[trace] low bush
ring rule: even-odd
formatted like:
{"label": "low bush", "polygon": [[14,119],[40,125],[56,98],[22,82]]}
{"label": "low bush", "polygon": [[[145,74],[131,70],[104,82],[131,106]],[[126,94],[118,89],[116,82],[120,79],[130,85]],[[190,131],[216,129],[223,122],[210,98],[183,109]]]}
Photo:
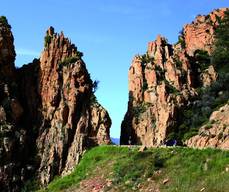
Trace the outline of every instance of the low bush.
{"label": "low bush", "polygon": [[51,43],[51,39],[52,37],[47,34],[44,39],[44,46],[46,47]]}
{"label": "low bush", "polygon": [[209,67],[211,63],[211,58],[207,51],[203,50],[199,50],[199,49],[194,52],[194,57],[196,61],[196,65],[197,64],[199,69],[202,71],[203,71]]}
{"label": "low bush", "polygon": [[83,53],[81,52],[77,52],[75,56],[65,58],[65,59],[58,64],[61,66],[68,66],[66,65],[74,63],[79,60],[80,60],[83,55]]}
{"label": "low bush", "polygon": [[140,57],[141,59],[142,64],[153,63],[154,59],[155,58],[151,58],[147,52],[146,54],[144,54]]}
{"label": "low bush", "polygon": [[0,19],[0,23],[1,23],[10,29],[11,29],[11,27],[8,23],[8,21],[6,17],[5,16],[1,16]]}

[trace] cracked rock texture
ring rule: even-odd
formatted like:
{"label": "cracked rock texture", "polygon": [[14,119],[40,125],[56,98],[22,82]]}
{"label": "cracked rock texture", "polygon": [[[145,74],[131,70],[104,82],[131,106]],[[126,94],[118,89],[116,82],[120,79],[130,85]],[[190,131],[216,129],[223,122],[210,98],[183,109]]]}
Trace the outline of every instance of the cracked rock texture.
{"label": "cracked rock texture", "polygon": [[[169,44],[164,37],[158,35],[155,41],[149,42],[146,54],[142,55],[136,55],[133,59],[128,73],[129,95],[128,108],[121,126],[121,136],[120,140],[121,144],[142,144],[146,146],[157,146],[165,144],[173,133],[179,133],[178,129],[183,113],[199,95],[198,90],[201,87],[207,87],[212,85],[218,78],[218,74],[212,64],[202,70],[198,56],[201,51],[206,55],[211,54],[213,50],[214,36],[215,29],[217,28],[219,19],[224,17],[224,12],[228,9],[218,9],[205,16],[197,16],[195,20],[190,24],[185,25],[179,37],[179,41],[173,45]],[[189,146],[201,146],[197,144],[202,137],[198,136],[186,142]],[[228,148],[228,135],[225,140],[214,145],[215,147]],[[212,145],[206,141],[203,146],[204,147]]]}
{"label": "cracked rock texture", "polygon": [[77,50],[76,46],[65,37],[63,33],[57,34],[51,26],[47,31],[45,38],[45,46],[40,58],[18,69],[14,67],[15,53],[13,42],[13,36],[8,24],[0,22],[0,181],[1,191],[20,191],[23,183],[27,180],[34,176],[38,178],[41,184],[46,185],[57,175],[62,175],[69,174],[78,163],[83,152],[90,147],[102,144],[109,144],[110,140],[109,129],[111,125],[111,120],[108,113],[97,101],[94,95],[94,85],[86,68],[85,62],[81,59],[82,53]]}
{"label": "cracked rock texture", "polygon": [[185,142],[189,147],[203,148],[207,147],[224,149],[229,149],[229,116],[228,118],[229,110],[229,105],[227,104],[226,104],[218,110],[213,112],[210,117],[209,122],[209,123],[201,127],[198,135],[194,136]]}

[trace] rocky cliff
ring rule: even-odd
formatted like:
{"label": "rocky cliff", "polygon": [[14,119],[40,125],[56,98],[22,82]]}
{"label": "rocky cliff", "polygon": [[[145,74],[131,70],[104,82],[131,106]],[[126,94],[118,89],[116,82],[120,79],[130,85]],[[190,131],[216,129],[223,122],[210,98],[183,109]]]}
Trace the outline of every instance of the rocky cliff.
{"label": "rocky cliff", "polygon": [[0,181],[1,191],[14,191],[11,189],[19,190],[18,186],[21,180],[24,176],[24,161],[23,163],[25,148],[24,144],[25,138],[25,132],[21,124],[21,120],[23,113],[23,109],[18,99],[18,93],[16,79],[16,70],[14,64],[15,56],[16,56],[13,43],[14,39],[10,29],[10,26],[7,21],[5,17],[0,17]]}
{"label": "rocky cliff", "polygon": [[[224,18],[224,14],[227,9],[218,9],[205,16],[197,16],[195,20],[191,24],[185,25],[183,29],[180,33],[178,42],[173,45],[169,44],[167,40],[159,35],[155,41],[148,44],[147,54],[135,56],[130,67],[128,75],[129,83],[129,96],[128,109],[121,126],[121,144],[142,144],[148,146],[158,146],[168,143],[172,140],[176,140],[180,145],[184,144],[185,140],[198,133],[199,128],[208,118],[214,107],[217,107],[215,103],[222,104],[228,102],[228,88],[219,86],[218,84],[227,85],[227,78],[219,77],[216,67],[211,61],[211,56],[214,50],[215,33],[220,21]],[[219,143],[228,143],[229,137],[227,132],[221,139],[226,141],[219,141]],[[191,140],[185,143],[193,147]],[[212,146],[206,142],[204,146]],[[220,100],[220,94],[225,96]],[[222,148],[228,147],[228,145],[224,144]],[[209,97],[211,102],[209,105],[208,101]],[[193,140],[197,141],[197,136]]]}
{"label": "rocky cliff", "polygon": [[68,40],[64,35],[55,33],[52,27],[47,30],[45,38],[45,47],[41,55],[40,59],[36,59],[31,63],[26,65],[16,70],[14,65],[15,55],[12,33],[5,17],[1,17],[4,19],[0,21],[0,87],[0,183],[2,191],[19,191],[23,183],[29,178],[34,177],[39,179],[40,183],[44,185],[50,182],[55,175],[64,175],[70,173],[75,166],[79,161],[81,154],[88,148],[97,145],[110,143],[109,129],[111,125],[111,120],[107,112],[97,101],[94,94],[96,84],[92,81],[82,58],[83,54],[77,50],[77,47]]}

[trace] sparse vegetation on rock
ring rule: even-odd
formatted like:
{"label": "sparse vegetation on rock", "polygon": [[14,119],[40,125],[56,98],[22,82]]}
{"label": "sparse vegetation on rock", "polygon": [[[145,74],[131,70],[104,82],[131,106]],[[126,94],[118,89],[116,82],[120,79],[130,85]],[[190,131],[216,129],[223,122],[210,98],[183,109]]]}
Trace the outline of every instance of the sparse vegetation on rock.
{"label": "sparse vegetation on rock", "polygon": [[7,27],[7,28],[11,29],[11,27],[8,22],[7,18],[4,16],[0,16],[0,23],[1,23]]}
{"label": "sparse vegetation on rock", "polygon": [[52,38],[48,33],[45,37],[44,42],[44,47],[47,47],[51,42],[51,38]]}

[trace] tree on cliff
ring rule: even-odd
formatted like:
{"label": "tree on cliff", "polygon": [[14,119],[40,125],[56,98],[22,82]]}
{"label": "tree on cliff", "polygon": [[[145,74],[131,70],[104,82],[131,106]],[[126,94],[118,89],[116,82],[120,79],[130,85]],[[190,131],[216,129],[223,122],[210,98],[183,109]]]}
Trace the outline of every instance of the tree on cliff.
{"label": "tree on cliff", "polygon": [[223,19],[219,20],[219,25],[215,32],[215,40],[216,38],[215,44],[215,48],[213,54],[213,63],[220,71],[222,70],[225,72],[229,72],[229,10],[227,10],[226,12],[225,10],[225,15]]}

